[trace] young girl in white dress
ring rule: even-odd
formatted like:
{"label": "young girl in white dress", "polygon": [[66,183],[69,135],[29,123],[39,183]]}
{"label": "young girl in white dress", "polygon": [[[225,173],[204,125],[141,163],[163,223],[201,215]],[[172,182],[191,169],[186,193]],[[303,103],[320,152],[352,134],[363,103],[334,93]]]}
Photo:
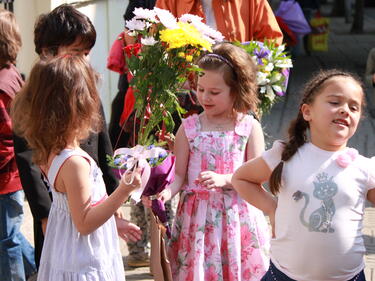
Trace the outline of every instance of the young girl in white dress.
{"label": "young girl in white dress", "polygon": [[[119,186],[111,195],[107,196],[102,174],[94,160],[79,147],[79,142],[87,137],[89,133],[98,130],[102,123],[99,112],[99,97],[96,87],[97,76],[84,57],[65,55],[45,61],[40,61],[36,63],[25,86],[16,97],[12,109],[15,131],[26,139],[33,151],[33,160],[40,166],[50,185],[53,197],[53,201],[49,216],[38,276],[39,281],[123,281],[125,277],[122,256],[120,251],[115,219],[113,215],[133,190],[140,186],[140,174],[136,170],[134,179],[121,179]],[[137,228],[128,231],[138,232]]]}
{"label": "young girl in white dress", "polygon": [[[274,225],[275,238],[271,241],[271,263],[268,271],[261,281],[313,281],[364,281],[364,255],[366,250],[362,236],[363,218],[366,199],[375,203],[375,161],[359,155],[355,149],[347,147],[347,142],[355,132],[362,114],[365,95],[360,81],[349,73],[337,70],[321,71],[306,85],[302,102],[296,119],[289,128],[289,139],[285,142],[275,142],[272,148],[257,158],[245,164],[237,170],[232,179],[233,186],[245,200],[269,214]],[[260,184],[269,180],[271,192],[279,197],[277,202]]]}

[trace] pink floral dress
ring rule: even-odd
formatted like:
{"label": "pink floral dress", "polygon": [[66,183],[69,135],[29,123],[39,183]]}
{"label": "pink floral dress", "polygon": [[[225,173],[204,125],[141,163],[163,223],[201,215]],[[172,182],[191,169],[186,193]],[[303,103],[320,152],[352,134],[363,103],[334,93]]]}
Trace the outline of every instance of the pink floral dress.
{"label": "pink floral dress", "polygon": [[233,189],[208,189],[194,182],[201,171],[209,170],[221,174],[233,173],[236,169],[244,163],[246,146],[254,120],[252,116],[239,114],[234,131],[201,131],[200,121],[198,115],[193,115],[182,121],[189,143],[190,151],[188,169],[188,183],[182,190],[170,242],[169,252],[173,275],[173,280],[179,281],[188,280],[226,281],[233,280],[254,281],[262,278],[269,266],[269,241],[270,237],[268,225],[262,212],[244,201],[239,196]]}

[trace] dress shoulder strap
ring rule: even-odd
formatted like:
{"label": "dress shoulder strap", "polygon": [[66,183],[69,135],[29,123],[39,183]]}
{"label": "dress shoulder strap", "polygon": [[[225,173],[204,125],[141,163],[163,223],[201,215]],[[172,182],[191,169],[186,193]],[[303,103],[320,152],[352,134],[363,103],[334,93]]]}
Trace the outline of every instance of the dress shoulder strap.
{"label": "dress shoulder strap", "polygon": [[252,128],[254,120],[254,118],[253,116],[248,114],[238,113],[235,129],[235,133],[241,136],[245,136],[247,137],[250,135]]}
{"label": "dress shoulder strap", "polygon": [[88,155],[88,154],[83,151],[76,149],[64,149],[57,155],[55,157],[52,161],[51,165],[48,171],[47,178],[49,182],[51,187],[54,187],[55,181],[61,167],[66,160],[73,156],[81,156],[87,159],[91,166],[91,159]]}
{"label": "dress shoulder strap", "polygon": [[200,125],[199,116],[196,114],[194,114],[182,120],[182,124],[185,131],[186,137],[190,140],[194,139],[198,134],[198,132],[200,129]]}

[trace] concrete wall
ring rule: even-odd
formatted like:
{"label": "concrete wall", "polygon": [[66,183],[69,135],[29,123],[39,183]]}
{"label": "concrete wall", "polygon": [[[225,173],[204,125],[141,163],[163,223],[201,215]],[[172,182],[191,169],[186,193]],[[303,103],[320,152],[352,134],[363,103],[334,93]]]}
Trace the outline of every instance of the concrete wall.
{"label": "concrete wall", "polygon": [[110,114],[110,106],[113,98],[117,92],[118,74],[110,71],[106,69],[106,62],[108,53],[113,42],[117,36],[123,29],[124,24],[122,15],[123,15],[128,4],[128,0],[83,0],[79,1],[75,0],[15,0],[14,5],[14,12],[20,27],[23,42],[23,46],[18,58],[17,66],[27,77],[33,64],[37,58],[34,50],[33,35],[34,24],[37,17],[42,13],[47,13],[59,5],[66,3],[72,3],[83,13],[88,16],[95,26],[97,33],[97,41],[89,57],[90,61],[94,67],[101,75],[100,93],[105,111],[107,122],[109,122]]}

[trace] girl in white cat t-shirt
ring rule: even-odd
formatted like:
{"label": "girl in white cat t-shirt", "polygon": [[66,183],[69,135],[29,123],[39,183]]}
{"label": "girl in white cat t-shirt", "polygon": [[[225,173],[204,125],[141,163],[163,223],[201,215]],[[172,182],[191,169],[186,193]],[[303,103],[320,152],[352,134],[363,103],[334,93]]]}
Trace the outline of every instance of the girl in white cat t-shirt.
{"label": "girl in white cat t-shirt", "polygon": [[[365,280],[364,271],[364,257],[365,249],[361,231],[363,226],[363,217],[366,198],[375,203],[375,161],[359,155],[355,149],[347,147],[347,141],[355,133],[363,110],[364,94],[361,82],[351,74],[337,70],[320,71],[306,86],[298,115],[289,128],[289,139],[286,143],[277,141],[270,150],[264,152],[262,156],[246,163],[236,171],[232,179],[233,186],[243,198],[269,215],[273,228],[274,238],[271,243],[271,265],[262,280],[267,281],[287,280],[310,281],[330,281]],[[278,201],[260,185],[269,180],[271,192],[278,195]]]}

